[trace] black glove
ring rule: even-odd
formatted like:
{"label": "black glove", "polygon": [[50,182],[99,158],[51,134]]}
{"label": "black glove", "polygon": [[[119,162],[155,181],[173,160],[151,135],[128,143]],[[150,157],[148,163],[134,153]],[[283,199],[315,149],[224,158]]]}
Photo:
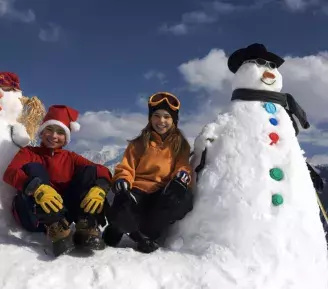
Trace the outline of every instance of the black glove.
{"label": "black glove", "polygon": [[190,181],[190,176],[187,172],[183,171],[179,171],[175,177],[168,183],[163,192],[163,196],[167,197],[169,201],[172,201],[179,204],[180,200],[184,198],[188,188],[188,185]]}
{"label": "black glove", "polygon": [[316,190],[321,191],[323,190],[324,186],[324,185],[323,181],[321,177],[312,167],[312,166],[307,163],[307,166],[310,172],[310,176],[312,180],[314,186]]}
{"label": "black glove", "polygon": [[137,204],[137,200],[135,196],[131,193],[129,184],[126,180],[122,179],[118,179],[114,184],[113,191],[115,195],[114,197],[113,206],[118,207],[116,206],[120,207],[127,204]]}
{"label": "black glove", "polygon": [[113,190],[114,194],[115,194],[112,206],[111,207],[108,212],[107,217],[110,221],[124,233],[130,233],[138,230],[138,224],[135,215],[133,211],[133,207],[137,204],[136,198],[130,190],[129,183],[123,179],[119,179],[114,183]]}
{"label": "black glove", "polygon": [[180,171],[176,174],[175,179],[185,186],[186,187],[187,187],[191,180],[191,178],[188,172],[187,172],[183,170]]}

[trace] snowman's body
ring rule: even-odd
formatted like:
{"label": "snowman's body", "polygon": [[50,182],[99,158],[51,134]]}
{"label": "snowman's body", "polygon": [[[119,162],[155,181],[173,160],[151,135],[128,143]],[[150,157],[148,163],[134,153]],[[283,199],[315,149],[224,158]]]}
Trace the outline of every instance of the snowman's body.
{"label": "snowman's body", "polygon": [[0,88],[0,108],[1,106],[0,115],[0,233],[5,233],[13,222],[13,219],[10,210],[12,201],[15,194],[15,189],[3,182],[3,175],[7,167],[15,155],[20,150],[19,146],[26,146],[29,142],[30,138],[26,131],[25,127],[16,121],[22,112],[23,108],[20,98],[22,97],[22,93],[19,91],[3,91]]}
{"label": "snowman's body", "polygon": [[[217,282],[225,285],[225,289],[235,288],[270,289],[306,289],[310,288],[323,289],[328,288],[328,274],[326,240],[319,215],[319,209],[314,188],[290,118],[281,105],[257,101],[243,101],[237,100],[232,102],[228,113],[219,115],[215,121],[207,125],[195,140],[193,163],[194,168],[199,164],[202,152],[206,148],[207,152],[205,166],[199,174],[195,190],[195,202],[193,211],[175,228],[174,237],[169,239],[172,247],[179,245],[180,249],[202,255],[216,252],[217,264],[222,271],[222,280]],[[233,89],[240,88],[280,91],[282,86],[282,78],[277,70],[271,71],[275,76],[275,83],[267,84],[259,80],[266,69],[252,64],[244,64],[236,74]],[[273,195],[283,196],[282,205],[272,204]],[[279,142],[274,141],[269,136],[272,132],[279,136]]]}

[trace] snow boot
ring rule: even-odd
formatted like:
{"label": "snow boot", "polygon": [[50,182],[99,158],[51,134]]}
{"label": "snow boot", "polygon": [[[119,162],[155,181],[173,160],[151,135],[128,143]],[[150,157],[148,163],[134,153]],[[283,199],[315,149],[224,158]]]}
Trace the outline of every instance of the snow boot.
{"label": "snow boot", "polygon": [[116,247],[119,243],[121,240],[123,236],[123,234],[120,230],[110,223],[109,223],[103,232],[102,237],[104,241],[107,246]]}
{"label": "snow boot", "polygon": [[138,231],[128,234],[131,239],[137,243],[137,245],[136,250],[143,253],[150,253],[156,251],[159,247],[158,243],[145,235]]}
{"label": "snow boot", "polygon": [[64,219],[57,222],[55,222],[48,226],[46,226],[47,234],[50,238],[52,242],[52,250],[55,257],[57,257],[63,254],[66,254],[74,250],[74,244],[72,240],[71,230],[70,230],[68,222]]}
{"label": "snow boot", "polygon": [[73,236],[73,240],[75,245],[77,248],[81,248],[93,250],[101,250],[105,249],[105,244],[102,238],[101,237],[101,233],[96,222],[92,220],[85,218],[87,219],[80,219],[76,224],[76,230]]}

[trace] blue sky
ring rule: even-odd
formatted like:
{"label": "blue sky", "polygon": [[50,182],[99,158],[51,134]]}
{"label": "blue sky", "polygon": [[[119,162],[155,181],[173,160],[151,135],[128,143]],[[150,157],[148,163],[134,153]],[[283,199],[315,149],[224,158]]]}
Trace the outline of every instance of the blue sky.
{"label": "blue sky", "polygon": [[[78,0],[0,0],[0,19],[2,31],[2,70],[17,72],[20,77],[24,93],[29,96],[36,95],[47,105],[58,103],[66,104],[79,109],[82,115],[87,111],[98,113],[104,111],[119,120],[132,113],[143,121],[139,114],[145,112],[144,98],[156,91],[163,90],[175,92],[182,100],[182,113],[186,114],[185,124],[198,117],[196,131],[206,124],[207,118],[198,118],[202,111],[201,104],[207,102],[216,92],[218,98],[224,97],[222,88],[214,90],[204,84],[200,84],[188,74],[191,62],[204,60],[213,48],[228,55],[237,49],[255,42],[262,42],[271,50],[283,56],[290,56],[291,62],[309,61],[306,57],[311,55],[326,65],[326,57],[318,54],[327,50],[328,5],[319,0],[265,0],[197,1],[193,0],[167,1],[157,1],[143,0],[138,1]],[[325,151],[325,145],[313,146],[308,135],[304,137],[304,146],[309,153]],[[317,126],[316,131],[310,134],[312,139],[325,132],[325,116],[314,120]],[[96,135],[91,141],[84,136],[88,133],[84,131],[78,138],[85,144],[98,142]],[[115,140],[119,134],[109,135],[98,140],[104,144],[109,140]],[[286,86],[292,90],[299,84],[292,79]],[[209,74],[204,67],[195,69],[200,73]],[[322,107],[326,100],[317,104]],[[138,125],[137,132],[145,123]],[[315,107],[310,108],[314,116]],[[185,63],[186,70],[180,70]],[[305,100],[302,105],[307,109]]]}

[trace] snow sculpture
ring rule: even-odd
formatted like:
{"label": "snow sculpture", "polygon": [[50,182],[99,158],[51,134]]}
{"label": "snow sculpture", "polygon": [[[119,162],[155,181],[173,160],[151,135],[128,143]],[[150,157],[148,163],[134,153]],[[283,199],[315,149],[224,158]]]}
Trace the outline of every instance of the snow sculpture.
{"label": "snow sculpture", "polygon": [[[199,172],[195,192],[195,201],[194,210],[183,220],[176,225],[168,242],[171,248],[189,252],[203,256],[210,256],[215,252],[218,271],[222,269],[222,278],[216,282],[225,289],[252,288],[306,289],[310,288],[323,289],[328,288],[327,247],[315,192],[303,154],[295,134],[296,124],[294,116],[298,118],[303,128],[309,128],[306,115],[291,95],[280,93],[282,86],[282,77],[278,70],[285,60],[270,52],[262,44],[254,44],[233,53],[228,60],[229,69],[235,74],[232,85],[232,102],[228,112],[218,116],[214,122],[206,125],[195,140],[193,163],[194,169],[200,163],[202,156],[205,161],[203,169]],[[202,154],[206,147],[206,155]]]}
{"label": "snow sculpture", "polygon": [[15,190],[2,181],[3,174],[11,160],[20,148],[36,141],[35,135],[39,124],[45,113],[44,107],[40,100],[36,97],[29,98],[22,95],[19,78],[16,74],[9,72],[0,72],[0,161],[0,234],[8,233],[8,226],[13,223],[13,219],[10,210],[12,200],[15,194]]}

